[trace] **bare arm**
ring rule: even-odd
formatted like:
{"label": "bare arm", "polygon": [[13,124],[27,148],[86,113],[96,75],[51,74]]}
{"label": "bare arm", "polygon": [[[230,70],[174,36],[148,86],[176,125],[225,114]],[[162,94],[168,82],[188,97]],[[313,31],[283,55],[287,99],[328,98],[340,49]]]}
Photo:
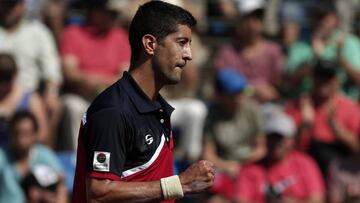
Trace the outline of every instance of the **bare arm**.
{"label": "bare arm", "polygon": [[158,202],[163,200],[161,188],[160,181],[146,182],[129,182],[113,181],[105,179],[103,180],[93,178],[89,178],[87,186],[88,192],[88,202],[94,203],[101,202],[126,202],[130,203],[141,202]]}
{"label": "bare arm", "polygon": [[204,159],[208,160],[214,163],[214,164],[218,171],[225,173],[231,177],[236,177],[241,167],[240,162],[235,161],[225,160],[218,156],[216,152],[216,146],[211,141],[207,141],[204,146],[204,150],[203,155]]}
{"label": "bare arm", "polygon": [[[87,178],[87,194],[88,202],[94,203],[103,202],[124,202],[128,203],[149,202],[159,202],[163,199],[160,181],[142,182],[131,182],[113,181],[106,179]],[[210,188],[212,186],[214,178],[214,173],[213,164],[207,161],[200,161],[191,166],[179,176],[179,177],[184,194],[191,194],[203,192]]]}
{"label": "bare arm", "polygon": [[353,81],[356,83],[354,84],[360,85],[360,72],[356,70],[357,69],[344,58],[346,57],[340,56],[339,55],[338,60],[340,64],[340,68],[341,66],[345,72],[346,72],[348,77]]}
{"label": "bare arm", "polygon": [[34,115],[36,118],[39,125],[39,141],[49,146],[50,146],[50,138],[48,126],[48,121],[47,117],[42,100],[40,98],[36,93],[34,93],[31,98],[30,103],[30,110]]}
{"label": "bare arm", "polygon": [[59,203],[64,203],[68,202],[68,200],[67,189],[65,183],[65,177],[60,177],[60,182],[58,186],[57,185],[56,194],[56,202]]}
{"label": "bare arm", "polygon": [[63,57],[63,72],[65,80],[74,92],[84,96],[85,97],[89,97],[91,98],[97,94],[101,90],[110,85],[118,79],[119,79],[122,73],[121,71],[118,76],[110,77],[104,77],[100,75],[90,75],[82,73],[79,69],[79,64],[78,60],[75,56],[71,55],[67,55]]}
{"label": "bare arm", "polygon": [[340,124],[334,120],[331,120],[330,123],[331,128],[333,131],[336,137],[345,144],[355,153],[357,153],[359,150],[360,152],[360,145],[358,141],[358,137],[353,133],[346,129]]}

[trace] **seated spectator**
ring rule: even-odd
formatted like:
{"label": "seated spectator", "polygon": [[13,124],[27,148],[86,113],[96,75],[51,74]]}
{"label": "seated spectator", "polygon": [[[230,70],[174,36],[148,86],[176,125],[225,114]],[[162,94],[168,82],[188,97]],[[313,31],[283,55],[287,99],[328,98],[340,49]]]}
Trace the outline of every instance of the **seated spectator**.
{"label": "seated spectator", "polygon": [[85,25],[73,25],[66,28],[62,34],[59,46],[61,51],[63,65],[63,69],[65,81],[65,90],[67,94],[64,97],[64,101],[71,115],[72,134],[74,138],[75,145],[77,136],[81,118],[88,106],[90,101],[101,91],[106,87],[118,80],[122,75],[123,71],[127,70],[130,60],[130,48],[126,31],[115,26],[115,22],[117,14],[116,9],[116,5],[117,1],[111,0],[91,0],[87,2],[88,6],[87,21]]}
{"label": "seated spectator", "polygon": [[216,89],[214,102],[209,108],[209,114],[206,120],[205,131],[205,140],[203,156],[206,159],[213,162],[218,172],[216,176],[213,190],[217,196],[214,196],[214,199],[223,199],[233,200],[234,196],[234,189],[235,181],[242,164],[260,159],[265,154],[265,142],[262,130],[262,118],[260,110],[256,103],[248,98],[243,93],[247,85],[247,82],[242,75],[231,69],[224,69],[219,71],[216,77]]}
{"label": "seated spectator", "polygon": [[18,184],[22,186],[23,191],[20,190],[17,195],[26,197],[27,202],[66,202],[67,198],[66,187],[64,183],[61,167],[56,157],[51,150],[43,145],[36,143],[39,127],[35,118],[31,112],[23,111],[15,114],[10,122],[11,136],[10,145],[0,150],[0,152],[5,154],[7,162],[6,164],[9,165]]}
{"label": "seated spectator", "polygon": [[38,140],[42,143],[48,144],[50,142],[49,133],[49,129],[46,112],[45,111],[44,106],[40,97],[36,92],[26,90],[21,86],[15,82],[16,77],[18,70],[16,63],[14,59],[11,54],[0,53],[0,119],[0,144],[8,144],[9,136],[8,126],[8,122],[13,115],[18,111],[28,110],[33,113],[39,125]]}
{"label": "seated spectator", "polygon": [[[59,87],[62,81],[62,77],[55,42],[49,30],[39,21],[25,19],[26,5],[25,0],[8,0],[0,2],[0,52],[5,52],[13,55],[17,63],[18,69],[16,78],[16,83],[20,85],[26,92],[32,92],[39,91],[42,97],[48,118],[51,131],[50,135],[55,136],[57,126],[61,113],[62,104],[59,98]],[[55,143],[46,143],[53,146]],[[52,137],[49,141],[56,140]]]}
{"label": "seated spectator", "polygon": [[299,148],[309,152],[318,163],[325,177],[327,176],[328,168],[332,160],[350,155],[351,153],[359,151],[360,145],[358,141],[358,137],[360,120],[359,109],[358,104],[342,94],[338,88],[340,82],[337,73],[338,69],[335,62],[329,61],[325,61],[321,60],[315,64],[313,76],[314,87],[309,96],[303,96],[297,100],[289,102],[286,106],[286,110],[293,118],[298,128],[298,134]]}
{"label": "seated spectator", "polygon": [[[281,83],[283,64],[283,56],[280,47],[276,44],[267,40],[262,36],[263,26],[262,20],[263,8],[258,6],[265,5],[260,3],[252,4],[244,4],[240,4],[240,10],[241,16],[236,25],[235,34],[232,44],[226,45],[220,48],[215,55],[214,63],[214,67],[216,71],[226,68],[231,67],[235,70],[243,75],[255,89],[255,93],[259,101],[266,102],[277,100],[279,96],[277,88]],[[245,6],[243,9],[241,5]]]}
{"label": "seated spectator", "polygon": [[311,64],[313,60],[313,53],[311,47],[306,43],[299,40],[299,25],[294,21],[288,21],[283,24],[281,32],[281,42],[284,54],[286,57],[284,71],[284,75],[283,84],[281,85],[281,89],[286,97],[295,98],[300,95],[309,92],[312,86],[311,76]]}
{"label": "seated spectator", "polygon": [[331,10],[321,10],[317,12],[315,27],[312,39],[312,46],[315,56],[325,60],[333,60],[339,62],[340,74],[340,86],[345,94],[355,100],[360,100],[360,92],[358,86],[360,83],[360,40],[354,35],[350,33],[345,33],[338,29],[339,21],[338,17],[335,11]]}
{"label": "seated spectator", "polygon": [[353,156],[344,158],[334,161],[331,165],[329,175],[328,177],[329,181],[329,203],[341,203],[343,202],[352,203],[360,202],[360,157],[358,153]]}
{"label": "seated spectator", "polygon": [[237,202],[242,203],[265,203],[294,202],[301,203],[310,202],[325,202],[325,189],[321,174],[315,162],[307,155],[301,152],[295,151],[293,147],[296,128],[291,118],[281,111],[271,113],[267,118],[264,126],[267,136],[267,152],[265,158],[256,162],[243,166],[238,176],[236,190]]}
{"label": "seated spectator", "polygon": [[22,203],[26,201],[24,195],[20,195],[22,194],[22,190],[20,185],[17,181],[15,177],[14,172],[8,163],[7,157],[3,151],[4,150],[0,150],[0,186],[1,184],[0,191],[0,202]]}

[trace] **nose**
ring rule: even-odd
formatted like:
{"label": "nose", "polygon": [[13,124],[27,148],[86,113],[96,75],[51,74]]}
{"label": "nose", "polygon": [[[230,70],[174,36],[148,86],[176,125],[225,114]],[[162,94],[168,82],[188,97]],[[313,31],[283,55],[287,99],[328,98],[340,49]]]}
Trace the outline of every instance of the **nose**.
{"label": "nose", "polygon": [[192,60],[192,54],[190,45],[189,45],[184,48],[183,59],[186,60]]}

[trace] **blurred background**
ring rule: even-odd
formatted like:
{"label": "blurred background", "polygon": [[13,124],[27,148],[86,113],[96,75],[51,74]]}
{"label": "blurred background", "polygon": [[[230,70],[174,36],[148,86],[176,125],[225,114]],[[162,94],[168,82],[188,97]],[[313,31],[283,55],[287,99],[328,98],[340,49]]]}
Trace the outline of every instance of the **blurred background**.
{"label": "blurred background", "polygon": [[[183,72],[183,79],[180,84],[163,88],[161,93],[176,110],[172,116],[173,134],[175,141],[175,173],[180,173],[190,165],[201,159],[207,159],[215,163],[217,171],[214,187],[206,194],[187,197],[177,202],[279,202],[283,203],[318,202],[360,202],[360,113],[359,109],[360,93],[360,0],[168,0],[167,2],[181,6],[190,11],[199,22],[193,30],[192,47],[193,59]],[[93,99],[108,86],[121,78],[123,72],[128,70],[131,55],[127,29],[137,9],[146,0],[0,0],[0,202],[70,202],[74,173],[78,131],[83,114]]]}

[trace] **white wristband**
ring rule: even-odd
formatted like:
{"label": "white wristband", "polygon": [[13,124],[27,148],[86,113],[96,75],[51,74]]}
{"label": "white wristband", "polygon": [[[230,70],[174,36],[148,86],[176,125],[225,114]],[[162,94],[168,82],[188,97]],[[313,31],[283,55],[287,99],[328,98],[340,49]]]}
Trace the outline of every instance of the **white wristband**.
{"label": "white wristband", "polygon": [[161,186],[163,195],[165,200],[175,199],[182,198],[184,195],[179,177],[177,175],[173,175],[175,176],[172,176],[160,179]]}

